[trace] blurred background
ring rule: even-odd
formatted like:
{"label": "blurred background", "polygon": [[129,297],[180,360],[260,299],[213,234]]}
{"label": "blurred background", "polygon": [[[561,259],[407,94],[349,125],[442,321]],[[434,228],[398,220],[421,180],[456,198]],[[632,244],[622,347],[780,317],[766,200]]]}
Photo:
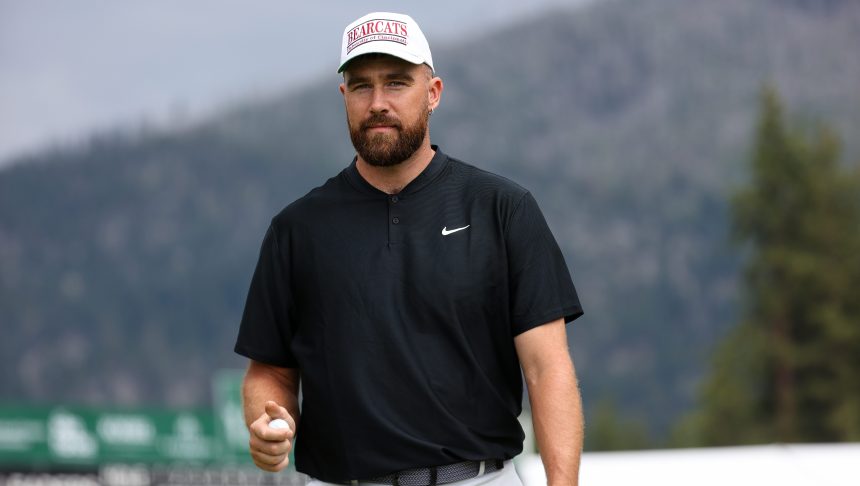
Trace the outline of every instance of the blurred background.
{"label": "blurred background", "polygon": [[[814,477],[822,484],[858,484],[858,473],[844,465],[860,460],[860,2],[850,0],[565,0],[418,3],[230,1],[64,2],[0,0],[0,367],[0,484],[33,484],[46,473],[99,484],[294,484],[303,480],[293,473],[273,476],[249,470],[237,391],[245,362],[231,351],[263,232],[276,212],[347,165],[352,157],[336,75],[341,33],[347,23],[372,10],[406,11],[418,21],[431,43],[438,73],[445,81],[444,101],[432,120],[432,141],[454,156],[515,180],[535,194],[564,253],[587,314],[567,328],[581,384],[587,423],[583,484],[618,484],[620,471],[631,470],[640,485],[648,468],[700,475],[712,467],[711,480],[749,464],[784,485]],[[802,456],[808,471],[835,471],[831,483],[794,469]],[[521,473],[530,475],[538,463],[524,454]]]}

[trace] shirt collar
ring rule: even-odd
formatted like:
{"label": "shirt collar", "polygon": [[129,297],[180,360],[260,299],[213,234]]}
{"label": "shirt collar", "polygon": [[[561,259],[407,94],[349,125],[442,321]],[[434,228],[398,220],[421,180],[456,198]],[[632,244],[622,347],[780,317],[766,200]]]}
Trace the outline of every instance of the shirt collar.
{"label": "shirt collar", "polygon": [[[435,153],[429,164],[425,168],[419,175],[405,186],[398,194],[400,196],[412,194],[426,186],[438,176],[447,165],[448,161],[448,156],[443,153],[436,144],[431,146]],[[357,155],[344,171],[346,176],[352,186],[364,192],[380,195],[387,195],[387,194],[373,186],[362,177],[357,168]]]}

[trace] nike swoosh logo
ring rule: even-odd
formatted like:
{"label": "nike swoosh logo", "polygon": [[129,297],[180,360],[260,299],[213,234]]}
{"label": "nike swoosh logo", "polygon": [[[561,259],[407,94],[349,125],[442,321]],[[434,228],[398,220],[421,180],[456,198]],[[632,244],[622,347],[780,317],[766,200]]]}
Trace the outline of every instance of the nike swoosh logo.
{"label": "nike swoosh logo", "polygon": [[442,235],[445,236],[449,235],[456,232],[467,229],[471,225],[467,225],[462,227],[453,229],[451,230],[447,230],[447,227],[443,227],[442,231]]}

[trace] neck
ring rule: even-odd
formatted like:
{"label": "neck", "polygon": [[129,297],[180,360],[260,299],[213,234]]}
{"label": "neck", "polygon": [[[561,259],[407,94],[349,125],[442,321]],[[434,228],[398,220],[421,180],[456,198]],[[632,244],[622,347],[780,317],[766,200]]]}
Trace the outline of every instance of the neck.
{"label": "neck", "polygon": [[356,167],[360,175],[372,186],[388,194],[397,194],[427,167],[435,154],[430,145],[429,135],[412,156],[400,163],[392,166],[380,167],[369,164],[359,155],[356,162]]}

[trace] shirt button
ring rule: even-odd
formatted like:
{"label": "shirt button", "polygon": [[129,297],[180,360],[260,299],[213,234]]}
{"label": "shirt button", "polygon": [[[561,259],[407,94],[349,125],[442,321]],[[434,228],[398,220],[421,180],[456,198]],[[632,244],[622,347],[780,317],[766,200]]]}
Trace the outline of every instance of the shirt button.
{"label": "shirt button", "polygon": [[390,201],[393,203],[397,203],[399,201],[399,197],[396,195],[394,195],[390,197]]}
{"label": "shirt button", "polygon": [[398,217],[395,217],[392,219],[392,223],[395,224],[399,224],[400,220]]}

